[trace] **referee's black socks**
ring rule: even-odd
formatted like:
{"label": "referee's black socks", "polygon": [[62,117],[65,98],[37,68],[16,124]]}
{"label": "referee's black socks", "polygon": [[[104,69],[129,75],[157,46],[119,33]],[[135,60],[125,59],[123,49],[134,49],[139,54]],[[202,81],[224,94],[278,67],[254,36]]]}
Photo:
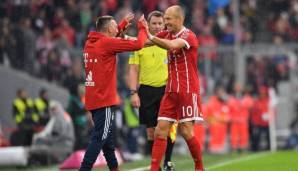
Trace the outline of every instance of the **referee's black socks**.
{"label": "referee's black socks", "polygon": [[175,141],[173,143],[170,137],[167,137],[167,147],[164,160],[164,164],[167,164],[167,162],[171,161],[171,158],[174,145]]}
{"label": "referee's black socks", "polygon": [[153,143],[155,141],[151,140],[147,140],[146,154],[146,155],[150,155],[150,157],[152,153]]}

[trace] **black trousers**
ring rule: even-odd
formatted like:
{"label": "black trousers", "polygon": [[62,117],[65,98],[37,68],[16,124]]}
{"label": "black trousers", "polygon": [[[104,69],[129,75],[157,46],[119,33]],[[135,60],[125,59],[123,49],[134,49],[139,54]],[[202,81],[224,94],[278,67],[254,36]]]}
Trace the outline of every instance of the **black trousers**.
{"label": "black trousers", "polygon": [[[253,125],[252,128],[252,138],[251,145],[252,151],[267,150],[271,149],[270,148],[269,126],[259,126]],[[263,136],[265,136],[266,145],[262,150],[260,146],[262,138],[261,140],[262,135]]]}

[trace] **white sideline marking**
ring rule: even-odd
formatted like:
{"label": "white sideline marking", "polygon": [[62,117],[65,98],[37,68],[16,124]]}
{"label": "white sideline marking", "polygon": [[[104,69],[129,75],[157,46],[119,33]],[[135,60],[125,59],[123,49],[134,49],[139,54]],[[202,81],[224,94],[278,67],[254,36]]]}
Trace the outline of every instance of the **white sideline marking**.
{"label": "white sideline marking", "polygon": [[[264,153],[253,154],[248,156],[235,159],[221,162],[209,167],[205,168],[206,170],[207,171],[211,170],[227,165],[234,163],[240,162],[242,161],[246,161],[254,159],[265,156],[273,153],[271,152],[262,152]],[[150,168],[150,166],[145,166],[147,167],[142,167],[129,170],[125,170],[128,171],[148,171]]]}
{"label": "white sideline marking", "polygon": [[148,171],[150,168],[150,166],[145,166],[147,167],[142,167],[134,169],[128,170],[126,171]]}
{"label": "white sideline marking", "polygon": [[242,161],[246,161],[262,157],[273,153],[269,152],[265,152],[263,153],[253,154],[245,157],[237,158],[239,159],[234,159],[227,161],[221,162],[209,167],[205,168],[205,169],[209,171],[210,170],[211,170],[224,166],[234,163],[240,162]]}

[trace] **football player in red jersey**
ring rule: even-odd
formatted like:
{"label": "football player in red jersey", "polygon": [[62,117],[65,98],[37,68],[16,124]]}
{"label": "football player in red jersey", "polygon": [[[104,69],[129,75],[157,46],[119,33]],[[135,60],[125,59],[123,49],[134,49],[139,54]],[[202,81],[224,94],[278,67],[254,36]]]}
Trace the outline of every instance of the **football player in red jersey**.
{"label": "football player in red jersey", "polygon": [[167,30],[160,32],[155,36],[151,36],[147,29],[148,38],[155,44],[168,50],[168,79],[165,94],[162,99],[158,117],[158,123],[155,132],[155,138],[152,152],[151,171],[158,171],[161,160],[165,152],[167,141],[166,141],[169,130],[171,126],[174,122],[178,121],[179,125],[179,130],[183,137],[187,143],[195,164],[195,171],[204,171],[202,160],[202,156],[199,141],[195,138],[193,129],[195,121],[203,120],[201,114],[199,87],[199,79],[197,63],[198,63],[197,54],[199,45],[196,37],[194,33],[183,25],[185,15],[181,7],[177,5],[168,8],[165,13],[164,17]]}
{"label": "football player in red jersey", "polygon": [[146,31],[147,27],[148,27],[143,15],[138,22],[138,28],[139,32],[136,40],[128,40],[116,37],[129,23],[133,16],[134,15],[129,15],[118,27],[116,22],[112,16],[102,16],[97,19],[96,24],[96,32],[90,32],[86,41],[84,49],[84,56],[86,79],[85,85],[86,87],[86,109],[92,113],[92,119],[94,123],[94,127],[92,133],[90,142],[88,146],[81,165],[80,171],[90,171],[102,148],[108,166],[110,171],[119,171],[118,164],[114,151],[113,125],[114,116],[114,106],[118,103],[116,85],[116,54],[120,52],[140,50],[143,46],[147,38]]}

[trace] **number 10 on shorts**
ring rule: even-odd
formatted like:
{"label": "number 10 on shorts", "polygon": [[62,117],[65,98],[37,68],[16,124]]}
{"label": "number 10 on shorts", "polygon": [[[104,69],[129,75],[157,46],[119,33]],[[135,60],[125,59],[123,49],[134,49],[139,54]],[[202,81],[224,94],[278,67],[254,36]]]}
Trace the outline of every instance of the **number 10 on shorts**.
{"label": "number 10 on shorts", "polygon": [[182,118],[184,118],[197,117],[198,115],[198,109],[197,94],[192,94],[192,105],[183,105],[182,108]]}
{"label": "number 10 on shorts", "polygon": [[182,106],[182,112],[183,118],[188,117],[194,116],[193,115],[193,107],[191,106]]}

